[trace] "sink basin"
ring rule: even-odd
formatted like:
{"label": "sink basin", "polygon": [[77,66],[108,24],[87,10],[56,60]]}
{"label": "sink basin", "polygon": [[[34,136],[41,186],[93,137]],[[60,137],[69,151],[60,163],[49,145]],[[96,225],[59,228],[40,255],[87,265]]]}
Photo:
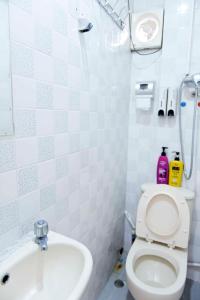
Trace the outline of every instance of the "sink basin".
{"label": "sink basin", "polygon": [[91,275],[92,267],[92,257],[88,249],[80,243],[74,240],[53,232],[49,232],[48,237],[48,251],[41,251],[38,246],[33,241],[29,241],[20,247],[4,261],[0,265],[0,300],[6,300],[77,300],[81,298]]}

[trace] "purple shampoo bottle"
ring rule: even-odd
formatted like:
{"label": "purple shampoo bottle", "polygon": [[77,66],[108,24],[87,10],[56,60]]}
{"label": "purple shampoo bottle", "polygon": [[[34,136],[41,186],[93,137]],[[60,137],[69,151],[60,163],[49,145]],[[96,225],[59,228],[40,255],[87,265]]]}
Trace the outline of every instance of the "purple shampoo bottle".
{"label": "purple shampoo bottle", "polygon": [[166,152],[165,150],[169,148],[167,147],[162,147],[163,150],[160,157],[159,158],[157,166],[157,184],[168,184],[169,178],[169,162],[167,157]]}

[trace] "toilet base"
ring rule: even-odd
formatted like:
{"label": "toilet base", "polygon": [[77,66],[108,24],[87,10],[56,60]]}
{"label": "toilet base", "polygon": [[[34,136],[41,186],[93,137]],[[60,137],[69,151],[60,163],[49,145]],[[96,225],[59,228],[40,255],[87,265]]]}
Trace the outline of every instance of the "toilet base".
{"label": "toilet base", "polygon": [[[132,281],[131,283],[127,277],[127,284],[129,291],[135,300],[180,300],[183,294],[184,289],[184,285],[182,289],[175,295],[170,295],[165,296],[163,294],[161,299],[160,295],[153,295],[147,294],[143,291],[142,291],[136,287],[133,286]],[[142,293],[142,297],[141,295]]]}
{"label": "toilet base", "polygon": [[171,249],[167,246],[156,243],[150,243],[137,237],[129,252],[126,263],[126,268],[127,284],[131,294],[135,300],[179,300],[183,293],[186,279],[187,267],[187,251],[180,249]]}

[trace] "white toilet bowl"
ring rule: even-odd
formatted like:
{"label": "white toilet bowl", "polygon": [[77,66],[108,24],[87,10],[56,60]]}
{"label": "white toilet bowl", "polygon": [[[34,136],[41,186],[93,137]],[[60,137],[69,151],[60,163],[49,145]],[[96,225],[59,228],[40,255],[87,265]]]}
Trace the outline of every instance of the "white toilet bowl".
{"label": "white toilet bowl", "polygon": [[184,250],[174,249],[170,251],[164,245],[153,243],[148,243],[141,239],[137,238],[134,243],[129,252],[126,263],[127,284],[131,293],[136,300],[176,300],[180,299],[183,292],[186,278],[187,268],[187,251]]}
{"label": "white toilet bowl", "polygon": [[175,188],[165,185],[148,184],[142,186],[142,195],[138,205],[136,225],[136,233],[137,237],[129,252],[126,263],[126,270],[128,287],[131,293],[136,300],[178,300],[181,298],[185,285],[187,270],[187,252],[190,229],[191,205],[191,201],[194,197],[194,193],[184,189],[179,188]]}

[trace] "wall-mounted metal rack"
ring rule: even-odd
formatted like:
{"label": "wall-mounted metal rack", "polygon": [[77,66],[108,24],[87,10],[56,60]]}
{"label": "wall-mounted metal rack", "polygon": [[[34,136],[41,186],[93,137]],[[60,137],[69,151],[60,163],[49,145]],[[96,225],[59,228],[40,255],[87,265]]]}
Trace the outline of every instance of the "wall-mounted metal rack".
{"label": "wall-mounted metal rack", "polygon": [[[121,0],[116,0],[114,4],[110,4],[112,3],[108,0],[97,0],[97,1],[99,4],[106,12],[112,19],[117,25],[121,30],[123,30],[125,26],[125,20],[129,13],[128,8],[129,7],[123,6],[119,8],[118,5],[120,1]],[[116,8],[117,6],[118,8],[118,9]]]}

